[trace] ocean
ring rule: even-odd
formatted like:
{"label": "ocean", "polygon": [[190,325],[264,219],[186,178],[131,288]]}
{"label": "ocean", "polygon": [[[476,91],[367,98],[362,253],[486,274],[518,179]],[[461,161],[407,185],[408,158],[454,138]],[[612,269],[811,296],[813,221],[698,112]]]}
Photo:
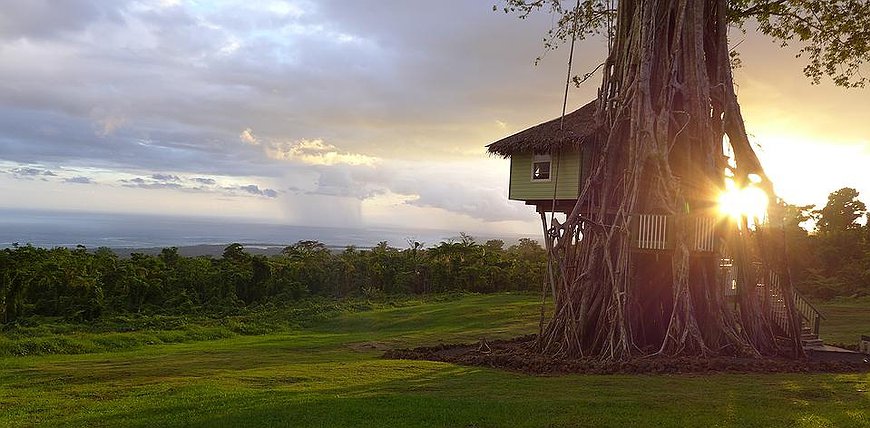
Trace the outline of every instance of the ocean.
{"label": "ocean", "polygon": [[[58,246],[71,247],[82,245],[88,248],[108,247],[113,248],[152,248],[225,245],[236,242],[253,246],[284,246],[303,240],[317,240],[335,249],[350,246],[369,248],[384,240],[393,247],[407,248],[410,242],[416,241],[428,246],[436,245],[444,240],[457,239],[461,231],[431,230],[424,229],[416,230],[377,227],[364,229],[302,226],[259,223],[236,220],[164,216],[9,210],[0,210],[0,247],[9,247],[15,243],[49,248]],[[466,231],[480,242],[490,239],[502,239],[509,245],[524,236],[477,236],[471,231]]]}

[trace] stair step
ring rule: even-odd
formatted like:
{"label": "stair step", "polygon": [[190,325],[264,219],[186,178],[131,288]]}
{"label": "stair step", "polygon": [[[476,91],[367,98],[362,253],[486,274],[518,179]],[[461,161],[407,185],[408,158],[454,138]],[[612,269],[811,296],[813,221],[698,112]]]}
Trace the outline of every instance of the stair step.
{"label": "stair step", "polygon": [[802,338],[802,343],[804,347],[816,347],[824,345],[822,340],[817,338],[818,339],[804,340]]}

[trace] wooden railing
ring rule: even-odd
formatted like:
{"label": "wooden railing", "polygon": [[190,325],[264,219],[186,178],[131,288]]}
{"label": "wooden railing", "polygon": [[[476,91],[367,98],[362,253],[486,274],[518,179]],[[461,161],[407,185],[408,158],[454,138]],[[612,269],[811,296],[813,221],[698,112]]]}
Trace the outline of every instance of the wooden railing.
{"label": "wooden railing", "polygon": [[[771,270],[767,270],[766,274],[762,272],[755,278],[759,278],[759,287],[763,286],[769,309],[774,321],[784,330],[788,331],[788,313],[785,305],[781,282],[778,274]],[[794,288],[792,288],[790,297],[794,303],[796,311],[800,317],[801,327],[805,326],[809,328],[813,334],[818,335],[820,326],[820,321],[824,318],[820,312]],[[761,265],[757,265],[759,269]],[[764,282],[760,282],[763,278]]]}
{"label": "wooden railing", "polygon": [[697,217],[694,219],[693,250],[701,252],[713,252],[716,248],[716,226],[717,222],[716,218],[710,217]]}
{"label": "wooden railing", "polygon": [[753,263],[753,268],[757,284],[758,290],[762,295],[764,299],[764,306],[775,323],[784,331],[788,332],[790,323],[787,307],[784,298],[779,276],[774,272],[770,270],[766,270],[760,263]]}
{"label": "wooden railing", "polygon": [[[668,250],[674,248],[673,235],[674,219],[671,215],[653,214],[634,214],[631,229],[634,246],[641,250]],[[716,249],[717,239],[716,233],[717,219],[713,217],[697,216],[692,219],[691,235],[688,242],[691,251],[700,252],[712,252]]]}
{"label": "wooden railing", "polygon": [[[754,274],[756,289],[760,298],[764,299],[763,304],[774,322],[785,331],[789,330],[788,311],[785,303],[781,281],[779,275],[775,271],[764,269],[760,263],[753,263]],[[818,309],[796,290],[792,288],[791,297],[800,318],[801,326],[808,327],[813,334],[818,335],[821,320],[825,319]],[[720,265],[723,291],[726,296],[732,296],[737,294],[735,283],[737,267],[733,265],[733,260],[729,258],[721,258]]]}
{"label": "wooden railing", "polygon": [[818,309],[807,300],[795,289],[793,289],[794,299],[797,311],[810,328],[813,334],[818,335],[819,333],[820,321],[825,318],[818,310]]}
{"label": "wooden railing", "polygon": [[647,214],[637,215],[636,240],[636,247],[640,249],[651,250],[663,250],[671,247],[671,243],[669,237],[670,216],[664,215]]}

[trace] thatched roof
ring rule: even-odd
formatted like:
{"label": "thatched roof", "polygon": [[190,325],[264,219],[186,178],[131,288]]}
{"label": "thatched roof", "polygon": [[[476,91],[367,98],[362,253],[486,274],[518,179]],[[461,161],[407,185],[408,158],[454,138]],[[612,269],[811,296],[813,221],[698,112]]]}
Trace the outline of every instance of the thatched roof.
{"label": "thatched roof", "polygon": [[593,138],[595,131],[595,122],[594,115],[596,108],[596,100],[589,103],[571,113],[565,115],[563,129],[560,130],[560,117],[527,129],[493,143],[487,146],[489,152],[505,157],[509,157],[516,153],[546,153],[564,148],[575,148]]}

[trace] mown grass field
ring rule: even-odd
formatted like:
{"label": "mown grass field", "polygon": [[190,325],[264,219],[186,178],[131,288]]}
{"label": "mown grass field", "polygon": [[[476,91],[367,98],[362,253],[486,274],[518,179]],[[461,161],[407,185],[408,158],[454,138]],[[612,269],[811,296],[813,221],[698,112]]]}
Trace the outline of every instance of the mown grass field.
{"label": "mown grass field", "polygon": [[814,304],[826,319],[821,320],[820,335],[827,343],[856,344],[861,335],[870,335],[870,296],[861,298],[842,298],[824,302],[818,302]]}
{"label": "mown grass field", "polygon": [[[476,367],[465,367],[442,363],[380,359],[383,348],[478,340],[480,336],[503,338],[537,331],[539,309],[536,296],[502,294],[467,296],[375,306],[372,310],[341,311],[300,327],[288,327],[260,335],[240,335],[186,343],[137,346],[125,350],[69,355],[8,356],[0,358],[0,426],[294,426],[339,427],[345,426],[458,427],[699,426],[708,427],[780,426],[787,427],[870,426],[870,374],[740,374],[644,376],[531,376]],[[838,302],[820,307],[828,317],[827,326],[845,342],[870,329],[867,301]],[[101,334],[91,332],[88,341]]]}

